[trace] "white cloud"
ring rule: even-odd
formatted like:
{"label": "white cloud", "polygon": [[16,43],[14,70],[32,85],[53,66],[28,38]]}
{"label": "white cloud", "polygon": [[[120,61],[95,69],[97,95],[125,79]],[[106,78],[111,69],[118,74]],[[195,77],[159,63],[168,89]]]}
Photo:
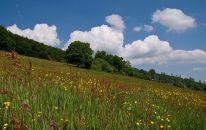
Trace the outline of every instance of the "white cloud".
{"label": "white cloud", "polygon": [[144,31],[148,32],[152,32],[154,29],[154,27],[150,25],[144,25],[143,27],[139,26],[136,26],[132,29],[136,32]]}
{"label": "white cloud", "polygon": [[127,44],[124,43],[124,38],[123,31],[117,30],[115,28],[107,26],[108,25],[102,25],[95,27],[91,28],[91,30],[87,31],[75,31],[70,34],[70,38],[68,42],[65,46],[64,49],[66,49],[71,42],[75,41],[79,41],[86,42],[90,43],[91,48],[96,52],[98,50],[104,50],[111,54],[115,54],[120,56],[127,60],[129,60],[133,65],[142,64],[152,64],[150,63],[159,64],[167,64],[172,63],[189,64],[187,63],[195,64],[199,63],[204,64],[206,64],[206,52],[202,50],[197,49],[188,51],[184,50],[176,50],[171,47],[169,42],[167,41],[161,40],[158,36],[154,35],[150,35],[148,36],[143,40],[136,40],[131,43]]}
{"label": "white cloud", "polygon": [[163,10],[157,10],[153,13],[152,20],[153,23],[158,23],[168,28],[169,31],[175,31],[179,32],[184,31],[190,28],[192,28],[196,26],[196,22],[194,18],[185,14],[182,10],[178,9],[175,9],[167,8]]}
{"label": "white cloud", "polygon": [[144,25],[144,30],[147,32],[152,32],[154,30],[153,26],[149,25]]}
{"label": "white cloud", "polygon": [[109,16],[108,16],[105,18],[106,22],[110,24],[113,28],[121,31],[125,29],[124,21],[123,20],[121,16],[117,14],[113,14]]}
{"label": "white cloud", "polygon": [[28,37],[26,38],[32,39],[45,44],[48,45],[54,46],[58,46],[60,43],[60,39],[59,41],[58,36],[56,30],[57,30],[56,26],[52,25],[53,26],[49,26],[46,24],[36,24],[34,27],[34,29],[26,28],[28,29],[21,29],[15,24],[11,26],[6,27],[8,28],[6,29],[15,34],[21,35],[20,36]]}
{"label": "white cloud", "polygon": [[135,26],[133,29],[133,31],[138,32],[140,32],[142,29],[143,28],[139,26]]}
{"label": "white cloud", "polygon": [[171,61],[175,61],[177,63],[197,63],[206,64],[206,52],[202,50],[198,49],[196,49],[194,50],[187,51],[183,50],[175,50],[171,53],[168,56],[169,60]]}
{"label": "white cloud", "polygon": [[206,67],[196,67],[191,70],[195,71],[200,72],[206,71]]}
{"label": "white cloud", "polygon": [[68,42],[65,46],[64,49],[66,49],[71,42],[76,41],[80,41],[90,43],[91,48],[95,51],[100,50],[104,50],[108,52],[113,54],[117,54],[117,52],[119,49],[123,44],[123,33],[106,25],[100,25],[102,26],[94,27],[89,31],[75,31],[70,34],[70,38]]}
{"label": "white cloud", "polygon": [[165,41],[161,41],[158,37],[159,36],[153,35],[151,35],[147,37],[143,40],[144,41],[140,40],[134,41],[130,44],[125,45],[125,47],[123,47],[121,52],[121,56],[125,57],[127,59],[135,59],[142,58],[151,57],[159,55],[163,55],[171,52],[172,50],[172,49],[169,44],[169,43]]}

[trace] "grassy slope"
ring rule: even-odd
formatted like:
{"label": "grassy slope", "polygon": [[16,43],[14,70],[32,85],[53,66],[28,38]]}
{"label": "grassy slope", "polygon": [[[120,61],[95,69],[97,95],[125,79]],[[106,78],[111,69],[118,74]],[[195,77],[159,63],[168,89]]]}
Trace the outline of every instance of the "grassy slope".
{"label": "grassy slope", "polygon": [[[0,102],[2,105],[0,112],[0,124],[2,128],[4,123],[9,123],[8,128],[17,127],[18,122],[22,122],[20,127],[27,127],[31,129],[47,129],[50,127],[54,126],[60,129],[64,128],[71,129],[128,129],[190,129],[206,129],[206,94],[203,92],[194,91],[186,89],[177,88],[167,84],[163,84],[145,80],[90,70],[81,69],[61,63],[22,56],[18,56],[18,60],[11,60],[5,56],[5,52],[0,52]],[[11,105],[7,110],[3,104],[7,101],[11,102]],[[30,60],[32,64],[28,64]],[[14,119],[16,121],[9,122]]]}

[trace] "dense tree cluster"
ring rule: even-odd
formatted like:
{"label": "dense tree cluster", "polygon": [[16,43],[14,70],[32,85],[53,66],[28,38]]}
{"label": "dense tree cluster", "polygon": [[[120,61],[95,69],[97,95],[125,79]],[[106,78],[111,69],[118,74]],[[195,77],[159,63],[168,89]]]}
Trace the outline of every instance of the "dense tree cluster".
{"label": "dense tree cluster", "polygon": [[22,55],[26,55],[27,56],[40,58],[45,59],[58,61],[63,62],[65,59],[65,51],[64,51],[60,49],[49,46],[42,43],[37,42],[33,40],[16,35],[8,31],[2,26],[0,26],[0,50],[10,51],[14,50],[18,53]]}
{"label": "dense tree cluster", "polygon": [[[111,67],[107,66],[108,70],[107,68],[106,71],[110,72],[117,73],[125,75],[130,75],[128,71],[130,68],[131,70],[131,66],[129,62],[124,60],[123,58],[115,55],[108,54],[104,51],[97,51],[95,56],[94,61],[98,60],[101,59],[105,61],[106,63],[110,65],[110,66]],[[102,67],[102,71],[105,71],[105,63],[104,64]],[[92,62],[94,63],[96,62]]]}
{"label": "dense tree cluster", "polygon": [[202,81],[197,82],[192,78],[183,78],[179,76],[175,76],[162,73],[156,73],[154,69],[147,71],[141,69],[133,68],[130,63],[131,62],[126,61],[121,57],[114,55],[108,54],[104,51],[97,51],[93,57],[93,51],[90,47],[90,43],[85,43],[78,41],[71,43],[66,51],[60,49],[45,45],[42,43],[16,35],[8,31],[2,26],[0,26],[0,50],[11,51],[13,50],[22,55],[30,56],[39,58],[71,63],[76,65],[79,67],[83,67],[89,69],[91,68],[100,71],[104,71],[110,73],[115,73],[123,75],[135,77],[147,80],[150,80],[158,82],[172,84],[178,87],[189,88],[197,90],[206,90],[206,84],[201,82]]}
{"label": "dense tree cluster", "polygon": [[90,47],[90,44],[88,43],[83,43],[79,41],[76,41],[74,42],[69,45],[67,50],[66,51],[66,61],[69,63],[76,64],[78,67],[83,66],[88,69],[91,68],[92,61],[92,57],[93,51]]}
{"label": "dense tree cluster", "polygon": [[171,84],[178,87],[188,88],[198,90],[205,90],[206,92],[206,84],[201,82],[202,81],[197,82],[192,78],[182,78],[181,76],[177,76],[169,75],[165,73],[155,73],[157,72],[153,69],[148,70],[150,71],[146,71],[142,69],[133,68],[128,61],[124,61],[124,59],[120,57],[108,54],[104,51],[97,51],[92,66],[94,66],[93,69],[104,71],[112,73],[117,73],[125,75],[139,78],[147,80],[150,80],[158,82]]}

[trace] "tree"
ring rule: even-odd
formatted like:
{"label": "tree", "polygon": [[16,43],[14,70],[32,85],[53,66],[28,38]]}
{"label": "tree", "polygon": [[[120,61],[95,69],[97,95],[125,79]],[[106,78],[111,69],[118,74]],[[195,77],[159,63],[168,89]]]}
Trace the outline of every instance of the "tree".
{"label": "tree", "polygon": [[77,65],[77,67],[84,66],[84,67],[89,69],[91,67],[92,63],[92,57],[93,51],[90,47],[89,43],[85,43],[78,41],[74,41],[76,42],[73,42],[69,45],[67,50],[66,51],[66,59],[68,63],[71,63]]}
{"label": "tree", "polygon": [[51,59],[56,61],[65,62],[65,51],[64,51],[61,49],[46,45],[30,39],[17,35],[12,33],[2,26],[0,24],[0,50],[10,51],[14,50],[19,54],[34,57],[45,59]]}
{"label": "tree", "polygon": [[156,73],[154,69],[150,69],[149,72],[148,72],[151,80],[155,80],[155,77]]}
{"label": "tree", "polygon": [[95,58],[100,58],[106,60],[107,56],[107,53],[104,51],[97,51],[95,55]]}

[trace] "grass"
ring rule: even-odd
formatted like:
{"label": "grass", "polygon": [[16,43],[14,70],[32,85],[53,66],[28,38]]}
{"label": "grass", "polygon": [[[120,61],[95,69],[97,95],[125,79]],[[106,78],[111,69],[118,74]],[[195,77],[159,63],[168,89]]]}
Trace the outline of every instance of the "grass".
{"label": "grass", "polygon": [[75,130],[79,129],[84,130],[136,130],[157,130],[161,129],[166,130],[206,130],[206,93],[203,92],[174,87],[168,84],[163,84],[145,80],[100,72],[91,70],[82,69],[61,63],[22,56],[18,56],[17,59],[12,59],[4,52],[0,52],[0,125],[1,129],[13,129],[20,130],[24,129],[39,130],[55,129],[64,130]]}

